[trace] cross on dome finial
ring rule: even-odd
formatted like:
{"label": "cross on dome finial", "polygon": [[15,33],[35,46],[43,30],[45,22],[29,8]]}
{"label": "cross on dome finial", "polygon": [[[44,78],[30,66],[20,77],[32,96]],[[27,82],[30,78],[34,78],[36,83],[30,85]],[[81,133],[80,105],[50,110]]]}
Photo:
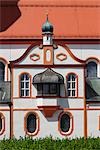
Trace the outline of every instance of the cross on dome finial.
{"label": "cross on dome finial", "polygon": [[46,13],[46,17],[47,15],[46,21],[48,21],[48,13]]}

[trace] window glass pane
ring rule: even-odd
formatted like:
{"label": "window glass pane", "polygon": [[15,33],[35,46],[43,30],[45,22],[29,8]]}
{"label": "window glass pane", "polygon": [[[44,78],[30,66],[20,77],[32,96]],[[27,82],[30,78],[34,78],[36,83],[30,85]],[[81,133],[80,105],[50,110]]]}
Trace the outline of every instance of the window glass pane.
{"label": "window glass pane", "polygon": [[28,132],[32,133],[35,132],[36,128],[36,116],[34,114],[30,114],[27,119],[27,128]]}
{"label": "window glass pane", "polygon": [[26,96],[29,96],[29,90],[26,90]]}
{"label": "window glass pane", "polygon": [[37,84],[37,89],[38,95],[42,95],[42,84]]}
{"label": "window glass pane", "polygon": [[21,96],[26,96],[24,94],[24,90],[21,90]]}
{"label": "window glass pane", "polygon": [[24,75],[25,74],[21,75],[21,80],[24,80]]}
{"label": "window glass pane", "polygon": [[26,82],[26,88],[29,88],[29,82]]}
{"label": "window glass pane", "polygon": [[65,114],[63,115],[62,116],[60,122],[60,127],[62,132],[68,132],[70,128],[70,119],[69,115]]}
{"label": "window glass pane", "polygon": [[72,88],[75,88],[75,82],[72,82]]}
{"label": "window glass pane", "polygon": [[49,84],[43,84],[43,94],[49,94]]}
{"label": "window glass pane", "polygon": [[72,90],[72,96],[75,96],[75,90]]}
{"label": "window glass pane", "polygon": [[37,90],[40,91],[42,90],[42,84],[37,84]]}
{"label": "window glass pane", "polygon": [[75,81],[75,75],[72,75],[72,81]]}
{"label": "window glass pane", "polygon": [[21,82],[21,88],[24,88],[24,82]]}
{"label": "window glass pane", "polygon": [[29,80],[29,75],[27,73],[25,76],[26,81],[27,80]]}
{"label": "window glass pane", "polygon": [[0,115],[0,132],[2,129],[2,119]]}
{"label": "window glass pane", "polygon": [[68,90],[68,96],[71,96],[71,90]]}
{"label": "window glass pane", "polygon": [[68,89],[71,88],[71,82],[70,84],[68,81],[67,86]]}
{"label": "window glass pane", "polygon": [[71,75],[69,75],[67,80],[70,81],[71,79]]}
{"label": "window glass pane", "polygon": [[57,94],[57,88],[56,84],[50,84],[50,94]]}

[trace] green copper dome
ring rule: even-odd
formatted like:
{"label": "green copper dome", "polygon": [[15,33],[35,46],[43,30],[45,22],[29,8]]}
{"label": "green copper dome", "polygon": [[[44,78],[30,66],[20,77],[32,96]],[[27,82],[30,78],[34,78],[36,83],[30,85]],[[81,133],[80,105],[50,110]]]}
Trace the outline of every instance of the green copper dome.
{"label": "green copper dome", "polygon": [[46,21],[43,25],[42,28],[42,32],[45,33],[53,33],[53,26],[48,20],[48,14],[47,17]]}

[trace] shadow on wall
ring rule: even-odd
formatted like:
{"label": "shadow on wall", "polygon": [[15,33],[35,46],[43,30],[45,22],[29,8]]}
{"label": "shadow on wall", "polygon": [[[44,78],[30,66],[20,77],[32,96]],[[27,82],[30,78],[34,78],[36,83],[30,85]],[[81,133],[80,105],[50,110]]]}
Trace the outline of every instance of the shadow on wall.
{"label": "shadow on wall", "polygon": [[18,7],[18,1],[20,0],[0,0],[0,32],[2,32],[8,29],[21,15],[21,13]]}

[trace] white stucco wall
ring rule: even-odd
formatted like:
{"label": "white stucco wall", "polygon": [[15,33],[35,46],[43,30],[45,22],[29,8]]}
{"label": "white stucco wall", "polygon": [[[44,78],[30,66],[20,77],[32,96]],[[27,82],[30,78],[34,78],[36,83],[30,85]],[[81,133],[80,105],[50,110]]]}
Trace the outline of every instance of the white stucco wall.
{"label": "white stucco wall", "polygon": [[[100,121],[99,119],[100,115],[100,110],[88,110],[87,113],[87,118],[88,118],[87,122],[87,126],[88,136],[91,137],[91,136],[94,137],[100,137],[100,129],[99,131]],[[100,109],[100,104],[99,107]]]}
{"label": "white stucco wall", "polygon": [[[4,138],[9,139],[10,137],[10,111],[5,111],[7,110],[4,111],[0,110],[0,113],[2,113],[4,117],[5,121],[5,129],[3,133],[3,134],[0,135],[0,140],[2,140]],[[0,109],[1,109],[1,108],[0,107]]]}
{"label": "white stucco wall", "polygon": [[[48,68],[37,67],[37,68],[31,67],[33,68],[15,68],[13,72],[13,98],[14,96],[13,103],[13,110],[14,108],[13,121],[14,129],[13,129],[15,138],[19,138],[21,136],[25,136],[24,127],[24,118],[26,114],[30,111],[34,111],[35,108],[38,109],[39,101],[35,98],[37,93],[35,88],[32,84],[32,89],[31,87],[32,93],[31,98],[19,98],[19,76],[22,72],[26,72],[30,74],[32,78],[37,74],[42,72]],[[72,110],[68,110],[72,113],[74,120],[74,129],[72,133],[69,137],[74,138],[76,137],[80,137],[84,136],[84,113],[82,109],[79,108],[84,108],[84,98],[83,100],[84,94],[84,69],[81,67],[69,67],[71,68],[63,67],[65,68],[58,67],[60,68],[52,68],[55,72],[59,73],[64,76],[65,82],[65,88],[66,86],[66,75],[71,72],[72,72],[78,75],[78,98],[62,98],[56,99],[54,100],[56,105],[60,105],[61,108],[67,108],[74,109]],[[37,136],[32,137],[34,138],[39,137],[44,137],[46,136],[53,135],[53,137],[66,138],[66,137],[61,135],[58,130],[58,118],[60,111],[59,109],[51,118],[47,118],[40,112],[42,111],[35,111],[38,113],[40,120],[40,130]],[[70,50],[75,56],[76,57],[80,59],[85,60],[91,57],[94,57],[100,59],[100,45],[94,44],[83,44],[85,45],[79,44],[69,44],[66,46],[68,46]],[[9,61],[17,59],[22,56],[30,45],[31,44],[24,44],[26,45],[21,44],[17,45],[13,44],[13,45],[9,44],[9,45],[5,44],[7,45],[0,45],[0,57],[3,58],[9,62]],[[100,109],[99,111],[100,106],[95,106],[99,109],[97,110],[88,110],[87,113],[88,136],[93,136],[95,137],[100,136],[100,130],[98,129],[99,123]],[[58,46],[58,47],[59,48],[54,50],[54,64],[62,64],[66,65],[75,64],[77,65],[82,64],[81,63],[74,60],[69,54],[62,46]],[[34,47],[30,52],[23,60],[20,64],[43,64],[43,50],[38,48],[39,47]],[[10,116],[9,111],[3,110],[4,109],[8,109],[10,108],[6,105],[0,105],[0,112],[4,114],[6,126],[5,127],[5,131],[2,136],[0,134],[0,139],[5,138],[3,137],[9,138],[10,132]],[[30,55],[34,53],[40,55],[40,59],[37,61],[33,61],[30,59]],[[61,61],[55,57],[60,53],[64,53],[63,54],[67,55],[67,59]],[[54,105],[53,100],[47,99],[43,99],[42,103],[44,104],[42,105]],[[98,63],[98,77],[100,77],[100,63]],[[61,95],[62,93],[62,97],[65,93],[62,88]],[[91,108],[91,109],[96,107],[94,106],[89,107]],[[9,73],[9,81],[10,79],[10,71]],[[81,110],[74,110],[75,109],[79,109]]]}
{"label": "white stucco wall", "polygon": [[[83,123],[84,125],[83,118],[83,111],[70,111],[73,117],[74,124],[73,128],[73,132],[68,136],[63,135],[59,132],[58,127],[58,118],[59,114],[63,111],[58,111],[54,113],[54,115],[50,118],[46,118],[42,112],[38,111],[32,111],[37,113],[40,119],[39,130],[38,134],[32,137],[34,138],[38,137],[38,138],[42,137],[41,138],[52,135],[54,139],[55,138],[58,138],[56,137],[63,138],[67,138],[65,137],[72,138],[79,137],[83,137],[84,130]],[[19,136],[23,136],[23,137],[25,136],[24,125],[24,118],[29,111],[15,111],[14,114],[14,136],[17,138],[19,138]],[[78,125],[77,127],[77,123],[78,121]],[[18,116],[20,117],[15,117]]]}

